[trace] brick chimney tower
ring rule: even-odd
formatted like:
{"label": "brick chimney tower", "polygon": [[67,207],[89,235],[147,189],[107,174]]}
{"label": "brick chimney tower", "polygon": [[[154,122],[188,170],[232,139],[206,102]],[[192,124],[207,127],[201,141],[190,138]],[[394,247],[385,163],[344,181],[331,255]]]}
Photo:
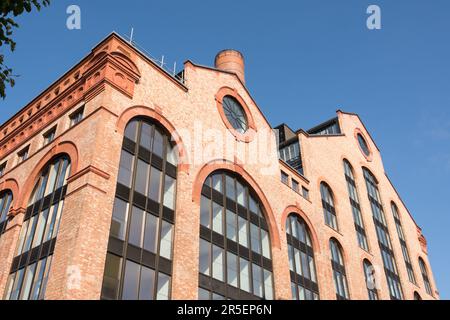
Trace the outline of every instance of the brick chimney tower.
{"label": "brick chimney tower", "polygon": [[231,49],[226,49],[228,50],[223,50],[219,52],[216,56],[215,61],[215,68],[235,73],[245,85],[245,73],[244,56],[239,51]]}

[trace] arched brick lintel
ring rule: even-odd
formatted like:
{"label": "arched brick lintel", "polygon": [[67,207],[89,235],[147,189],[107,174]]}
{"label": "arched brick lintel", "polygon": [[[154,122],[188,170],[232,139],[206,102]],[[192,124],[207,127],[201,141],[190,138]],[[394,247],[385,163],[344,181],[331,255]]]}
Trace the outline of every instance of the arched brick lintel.
{"label": "arched brick lintel", "polygon": [[281,229],[285,234],[286,230],[286,222],[289,215],[293,214],[298,216],[302,218],[306,224],[308,228],[308,230],[312,238],[312,243],[315,254],[320,254],[320,243],[316,232],[313,226],[313,225],[307,215],[298,207],[294,205],[289,205],[283,212],[281,219]]}
{"label": "arched brick lintel", "polygon": [[157,121],[169,132],[172,138],[176,144],[178,149],[178,157],[179,159],[178,170],[186,173],[189,169],[189,162],[187,157],[188,155],[182,139],[176,130],[174,126],[167,118],[162,115],[162,110],[157,105],[154,109],[146,106],[138,105],[127,108],[119,117],[116,124],[116,128],[117,132],[123,135],[125,131],[127,125],[133,118],[138,117],[147,117]]}
{"label": "arched brick lintel", "polygon": [[265,195],[259,186],[249,173],[246,172],[244,168],[240,165],[227,160],[221,159],[223,160],[214,160],[204,165],[198,172],[194,181],[192,199],[195,203],[200,204],[201,190],[206,178],[212,173],[218,170],[227,170],[235,173],[248,183],[249,185],[257,195],[263,206],[268,222],[272,246],[276,248],[280,249],[280,238],[275,218],[270,205]]}
{"label": "arched brick lintel", "polygon": [[78,172],[79,159],[79,155],[78,150],[76,146],[73,142],[68,141],[64,141],[57,144],[42,157],[36,165],[33,170],[29,176],[27,181],[24,185],[22,192],[18,199],[17,206],[19,208],[26,208],[29,198],[36,182],[41,172],[48,163],[50,161],[56,156],[66,154],[70,158],[71,164],[71,171],[69,177],[73,175]]}
{"label": "arched brick lintel", "polygon": [[7,179],[1,183],[0,184],[0,192],[6,190],[10,190],[12,193],[12,202],[10,208],[10,210],[14,210],[16,208],[16,204],[18,203],[16,199],[18,198],[20,194],[19,191],[19,185],[15,179]]}

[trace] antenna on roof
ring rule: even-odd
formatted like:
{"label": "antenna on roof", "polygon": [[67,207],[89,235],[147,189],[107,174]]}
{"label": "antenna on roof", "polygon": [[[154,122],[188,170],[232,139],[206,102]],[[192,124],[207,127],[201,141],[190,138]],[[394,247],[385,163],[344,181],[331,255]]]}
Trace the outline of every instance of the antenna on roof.
{"label": "antenna on roof", "polygon": [[131,45],[133,41],[134,30],[133,26],[131,29],[130,42]]}

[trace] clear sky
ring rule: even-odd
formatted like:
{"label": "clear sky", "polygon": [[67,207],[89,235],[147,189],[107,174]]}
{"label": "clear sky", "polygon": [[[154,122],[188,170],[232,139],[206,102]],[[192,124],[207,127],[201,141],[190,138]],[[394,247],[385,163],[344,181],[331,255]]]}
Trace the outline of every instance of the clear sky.
{"label": "clear sky", "polygon": [[[238,49],[245,54],[247,86],[272,125],[285,122],[294,129],[308,128],[335,116],[336,109],[359,113],[381,150],[386,170],[427,238],[431,263],[442,298],[450,299],[449,245],[450,209],[449,203],[450,189],[450,0],[364,0],[228,1],[168,1],[129,0],[125,1],[52,0],[52,5],[40,13],[25,15],[19,19],[20,27],[14,34],[18,44],[15,54],[7,53],[7,62],[19,76],[15,89],[9,90],[7,99],[0,102],[0,123],[5,121],[88,53],[92,47],[113,30],[121,34],[129,34],[132,26],[135,30],[135,41],[155,56],[165,55],[166,61],[183,63],[187,58],[201,64],[212,65],[215,54],[224,47]],[[371,4],[380,5],[382,12],[382,30],[369,31],[366,26],[366,9]],[[82,29],[69,31],[66,27],[66,8],[71,4],[78,4],[82,11]]]}

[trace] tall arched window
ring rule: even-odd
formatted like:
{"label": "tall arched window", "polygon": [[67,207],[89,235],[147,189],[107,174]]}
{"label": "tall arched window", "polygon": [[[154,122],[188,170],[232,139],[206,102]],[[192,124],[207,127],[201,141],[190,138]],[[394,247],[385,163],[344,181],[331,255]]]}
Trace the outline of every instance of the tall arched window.
{"label": "tall arched window", "polygon": [[261,205],[256,195],[246,182],[239,178],[235,174],[225,171],[217,171],[208,177],[204,183],[201,194],[201,209],[199,279],[199,300],[216,299],[273,299],[274,293],[273,289],[272,260],[268,227]]}
{"label": "tall arched window", "polygon": [[171,299],[172,252],[172,242],[175,217],[175,200],[177,169],[176,149],[171,142],[171,137],[158,125],[146,119],[136,118],[129,123],[126,128],[123,143],[114,204],[101,298],[107,300],[121,299],[126,300],[136,300]]}
{"label": "tall arched window", "polygon": [[319,290],[317,282],[316,270],[314,260],[314,254],[309,230],[306,224],[302,218],[294,214],[290,214],[286,222],[286,226],[289,261],[290,269],[291,287],[293,300],[319,300]]}
{"label": "tall arched window", "polygon": [[406,241],[397,206],[394,202],[391,202],[391,208],[394,219],[396,226],[398,236],[402,251],[403,256],[405,263],[408,275],[410,281],[415,284],[416,282],[412,265],[407,246]]}
{"label": "tall arched window", "polygon": [[378,239],[380,249],[384,266],[385,273],[387,280],[390,293],[391,299],[403,299],[402,289],[395,258],[388,229],[378,188],[378,184],[377,181],[370,171],[363,167],[363,172],[365,178],[369,201],[371,205],[372,213]]}
{"label": "tall arched window", "polygon": [[422,300],[421,296],[418,294],[420,293],[414,292],[414,300]]}
{"label": "tall arched window", "polygon": [[429,295],[433,295],[432,290],[431,284],[429,279],[427,269],[424,260],[421,258],[419,258],[419,263],[423,279],[425,286],[426,291]]}
{"label": "tall arched window", "polygon": [[70,159],[66,156],[61,156],[50,162],[41,173],[30,198],[22,226],[17,249],[13,262],[5,293],[5,299],[37,300],[44,299],[47,282],[63,207],[64,200],[67,188],[67,181],[70,171]]}
{"label": "tall arched window", "polygon": [[350,297],[348,291],[347,277],[345,271],[344,259],[342,256],[341,246],[339,244],[335,239],[330,239],[331,262],[331,266],[333,270],[334,287],[336,291],[336,299],[341,300],[348,300]]}
{"label": "tall arched window", "polygon": [[9,190],[5,190],[0,192],[0,237],[4,232],[6,228],[8,217],[8,215],[10,208],[12,200],[12,192]]}
{"label": "tall arched window", "polygon": [[330,239],[331,262],[332,266],[334,282],[335,283],[336,297],[339,300],[345,300],[349,299],[349,293],[344,262],[344,261],[340,245],[335,239]]}
{"label": "tall arched window", "polygon": [[338,226],[335,207],[334,208],[334,203],[333,194],[331,189],[326,183],[322,182],[320,185],[320,189],[321,193],[323,210],[324,213],[325,223],[332,228],[336,230],[338,230]]}
{"label": "tall arched window", "polygon": [[354,221],[355,228],[357,236],[358,243],[361,248],[367,251],[369,250],[367,238],[363,220],[361,213],[361,210],[358,193],[352,167],[350,163],[346,160],[344,160],[344,166],[345,176],[347,183],[347,187],[349,194],[349,199],[352,209]]}
{"label": "tall arched window", "polygon": [[378,300],[378,295],[377,291],[376,284],[375,270],[371,263],[366,259],[365,259],[363,263],[365,277],[367,290],[368,290],[368,294],[369,300]]}

